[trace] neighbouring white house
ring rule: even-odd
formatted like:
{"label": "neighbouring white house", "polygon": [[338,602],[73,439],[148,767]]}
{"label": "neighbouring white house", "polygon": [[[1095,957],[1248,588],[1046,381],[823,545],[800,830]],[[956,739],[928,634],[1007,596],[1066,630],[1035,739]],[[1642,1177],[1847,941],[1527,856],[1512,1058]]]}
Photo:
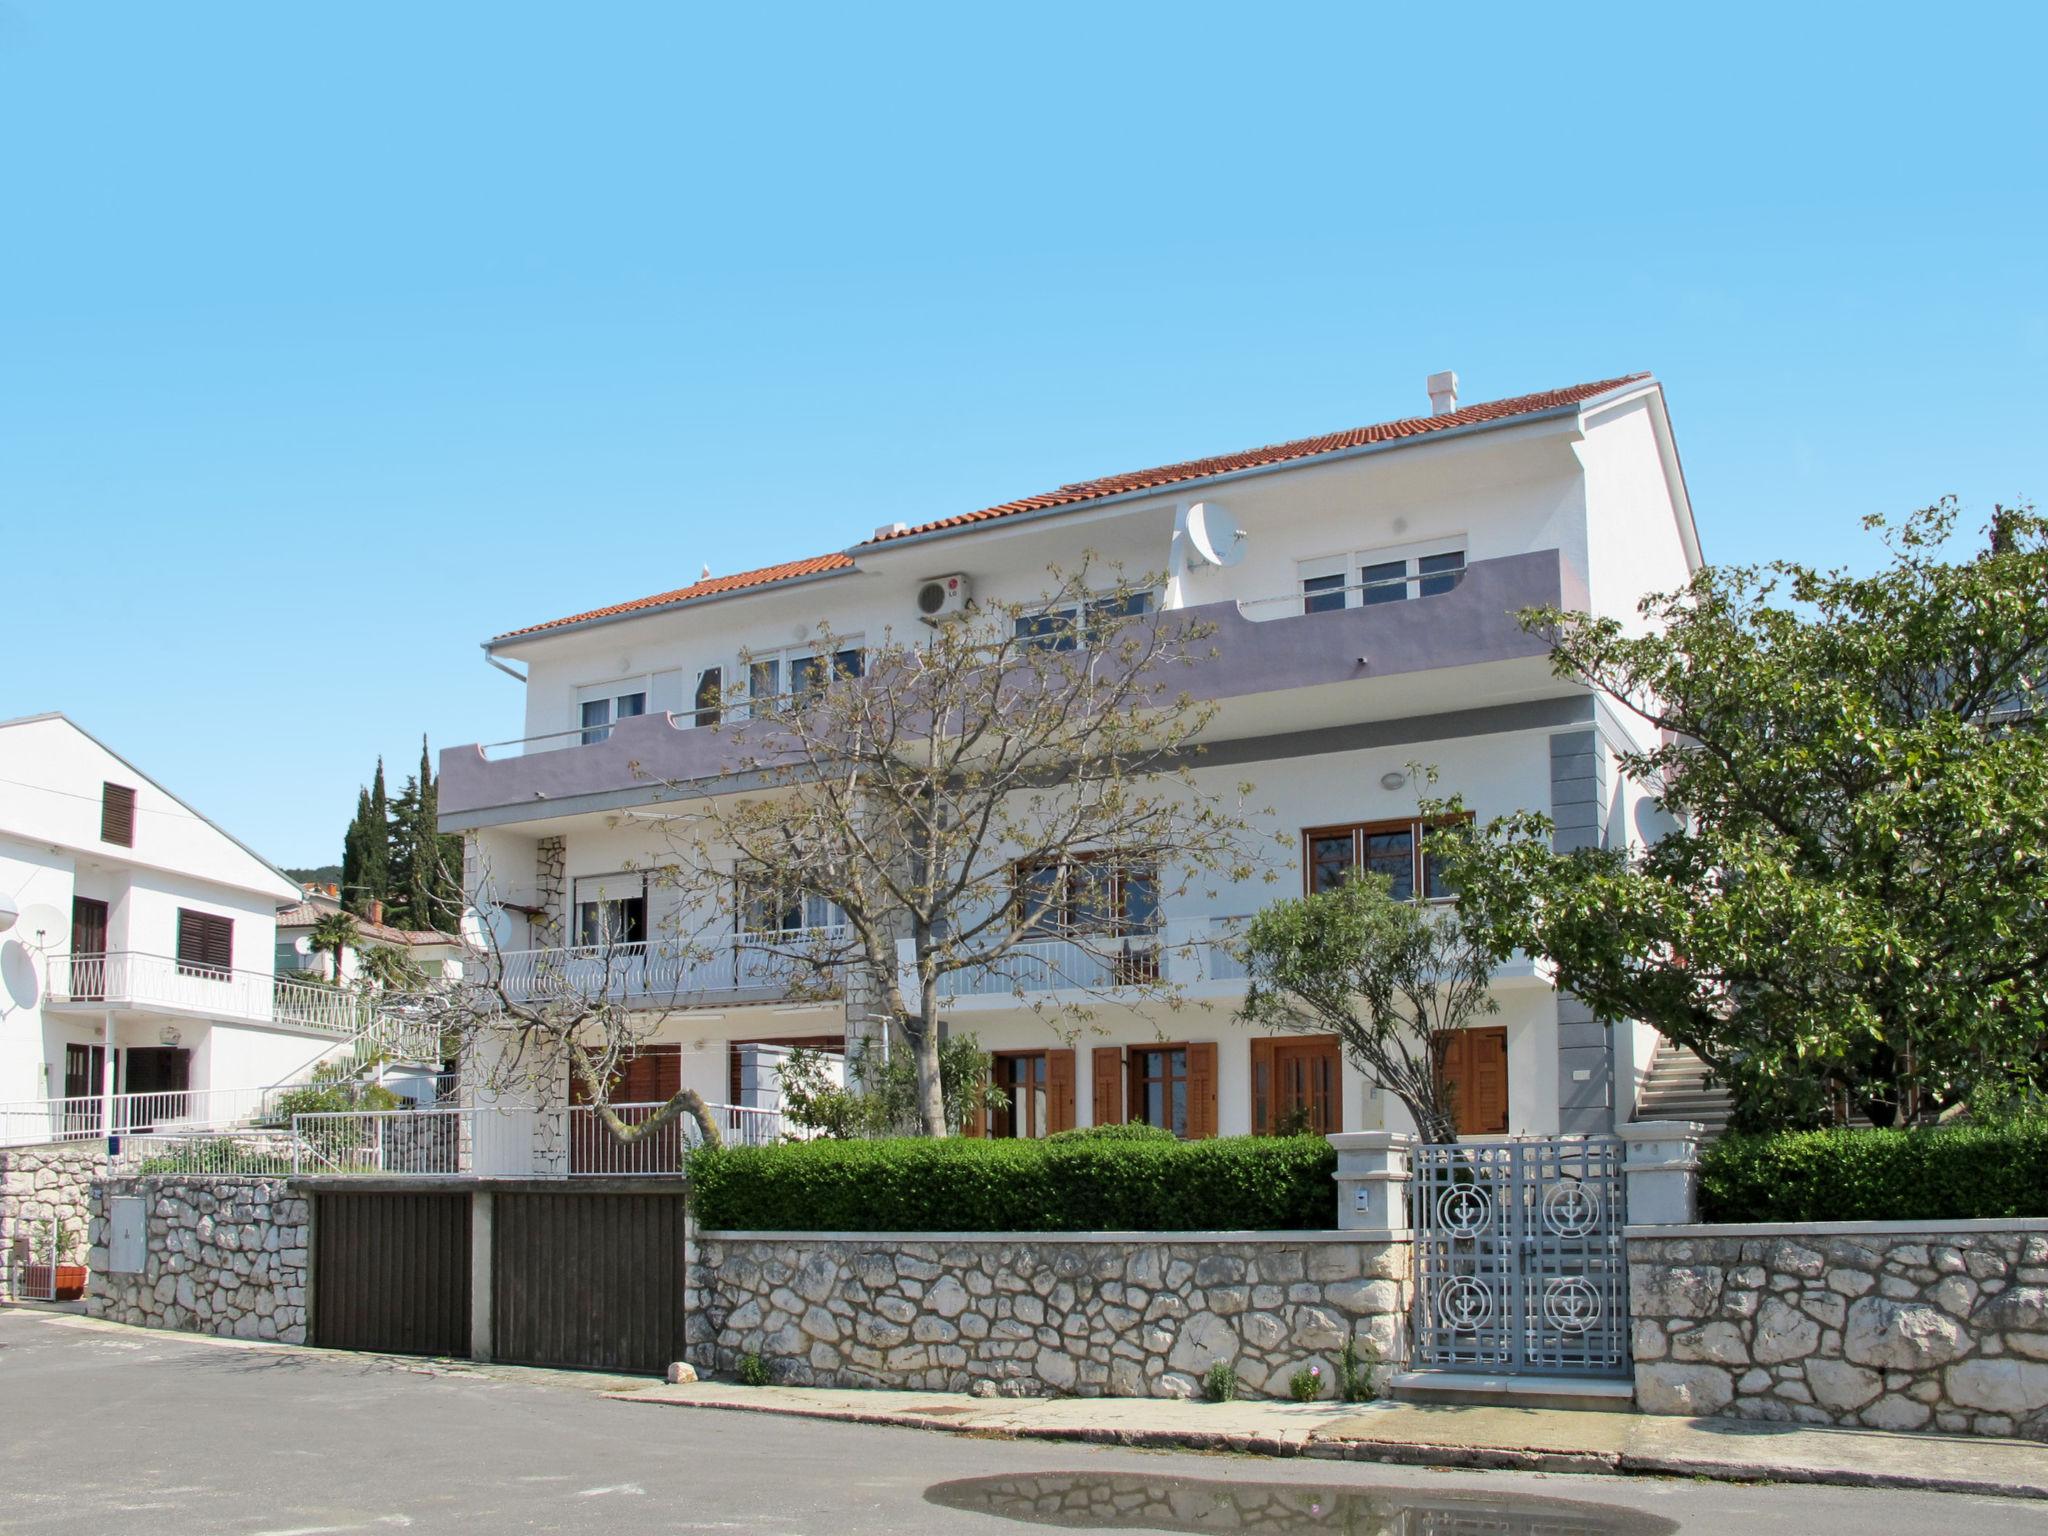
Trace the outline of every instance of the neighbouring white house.
{"label": "neighbouring white house", "polygon": [[[1399,1103],[1369,1089],[1328,1036],[1262,1035],[1233,1020],[1245,982],[1227,941],[1260,905],[1343,877],[1362,863],[1431,899],[1412,764],[1431,763],[1482,817],[1528,807],[1551,814],[1562,845],[1623,842],[1656,835],[1654,806],[1616,771],[1644,728],[1552,672],[1541,637],[1524,632],[1517,611],[1546,604],[1637,622],[1645,593],[1681,587],[1702,559],[1664,394],[1652,376],[1638,375],[1461,406],[1455,375],[1432,375],[1428,415],[1127,474],[913,524],[891,524],[841,550],[767,565],[510,631],[488,641],[487,658],[525,680],[518,740],[444,751],[440,826],[465,835],[471,873],[487,872],[508,975],[557,974],[599,935],[644,949],[651,967],[677,898],[645,872],[663,858],[649,805],[676,788],[703,793],[739,750],[728,733],[701,728],[736,681],[775,692],[808,669],[857,663],[862,640],[914,631],[922,591],[1029,601],[1086,549],[1131,570],[1167,574],[1149,602],[1214,623],[1219,658],[1190,674],[1190,689],[1219,701],[1200,773],[1254,784],[1283,836],[1280,886],[1258,883],[1151,911],[1138,881],[1126,906],[1130,945],[1153,952],[1183,985],[1190,1006],[1167,1012],[1136,1001],[1095,1002],[1093,1034],[1062,1040],[1006,977],[965,975],[946,1002],[948,1024],[992,1051],[1014,1108],[994,1118],[992,1135],[1137,1119],[1193,1136],[1252,1132],[1305,1121],[1316,1130],[1408,1129]],[[1545,1135],[1610,1131],[1636,1113],[1657,1042],[1653,1031],[1623,1024],[1610,1030],[1527,962],[1502,967],[1494,980],[1500,1013],[1467,1033],[1453,1062],[1463,1125],[1474,1134]],[[758,943],[739,917],[680,985],[653,986],[662,1014],[623,1097],[665,1098],[680,1083],[719,1103],[741,1104],[763,1046],[845,1046],[844,1004],[793,999],[748,962]],[[481,1171],[525,1167],[527,1130],[478,1135]],[[1043,984],[1057,990],[1067,974],[1057,935],[1048,935]],[[831,914],[794,909],[754,919],[777,927],[831,922]],[[821,615],[853,658],[813,656]]]}
{"label": "neighbouring white house", "polygon": [[[339,961],[339,981],[352,985],[362,978],[364,957],[372,948],[389,947],[408,957],[429,980],[460,978],[465,947],[461,937],[430,929],[411,929],[386,923],[382,901],[372,899],[365,914],[352,918],[359,943],[345,946]],[[280,978],[313,977],[330,982],[337,981],[335,954],[312,946],[313,932],[322,921],[344,911],[337,886],[308,883],[302,887],[300,900],[280,910],[276,918],[276,967]]]}
{"label": "neighbouring white house", "polygon": [[278,911],[301,896],[298,884],[59,712],[0,722],[0,1146],[230,1123],[254,1113],[265,1091],[304,1079],[316,1062],[354,1046],[366,1023],[362,1000],[343,991],[278,978],[275,966]]}

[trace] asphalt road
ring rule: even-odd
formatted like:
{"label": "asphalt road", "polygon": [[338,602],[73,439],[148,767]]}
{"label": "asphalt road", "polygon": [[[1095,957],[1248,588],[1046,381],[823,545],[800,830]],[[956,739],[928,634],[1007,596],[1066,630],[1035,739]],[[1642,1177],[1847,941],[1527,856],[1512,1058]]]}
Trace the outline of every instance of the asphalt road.
{"label": "asphalt road", "polygon": [[1856,1536],[1935,1531],[1947,1536],[2048,1529],[2042,1503],[1805,1487],[1742,1487],[1693,1481],[1458,1472],[975,1439],[924,1432],[622,1403],[599,1395],[618,1379],[232,1345],[180,1335],[113,1328],[61,1313],[0,1308],[0,1532],[297,1535],[390,1530],[812,1533],[962,1536],[1066,1527],[1177,1531],[1489,1532],[1492,1536],[1653,1535],[1663,1532]]}

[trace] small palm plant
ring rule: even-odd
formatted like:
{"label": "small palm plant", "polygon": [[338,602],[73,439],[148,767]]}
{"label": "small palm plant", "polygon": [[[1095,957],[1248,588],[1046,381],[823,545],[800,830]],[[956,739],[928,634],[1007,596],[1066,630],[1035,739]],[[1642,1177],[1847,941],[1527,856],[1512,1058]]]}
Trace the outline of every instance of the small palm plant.
{"label": "small palm plant", "polygon": [[345,954],[350,948],[360,948],[360,937],[355,918],[346,912],[334,912],[322,916],[314,925],[310,934],[310,946],[315,953],[330,953],[334,956],[333,979],[338,986],[344,981]]}

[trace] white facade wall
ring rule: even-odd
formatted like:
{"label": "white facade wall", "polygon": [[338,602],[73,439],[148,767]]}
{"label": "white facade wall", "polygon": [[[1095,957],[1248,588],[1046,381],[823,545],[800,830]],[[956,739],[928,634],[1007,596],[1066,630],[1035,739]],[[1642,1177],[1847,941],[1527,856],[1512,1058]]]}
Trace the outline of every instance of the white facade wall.
{"label": "white facade wall", "polygon": [[[0,1102],[16,1103],[63,1095],[67,1045],[102,1045],[111,1012],[116,1050],[174,1044],[191,1052],[189,1088],[265,1086],[297,1076],[335,1043],[332,1036],[211,1017],[197,1011],[48,1005],[50,966],[63,967],[70,952],[73,897],[93,898],[108,903],[107,951],[175,958],[180,907],[231,919],[233,966],[266,978],[273,973],[277,909],[297,888],[293,883],[61,715],[0,723],[0,886],[23,916],[0,936]],[[137,791],[133,847],[107,843],[100,838],[103,785],[112,782]]]}

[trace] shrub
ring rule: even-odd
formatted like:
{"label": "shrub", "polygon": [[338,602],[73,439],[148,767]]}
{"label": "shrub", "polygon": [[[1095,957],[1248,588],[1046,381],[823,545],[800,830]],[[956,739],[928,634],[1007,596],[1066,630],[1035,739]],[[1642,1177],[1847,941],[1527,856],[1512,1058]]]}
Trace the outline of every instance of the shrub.
{"label": "shrub", "polygon": [[1320,1367],[1313,1365],[1294,1372],[1289,1381],[1289,1393],[1296,1402],[1313,1402],[1320,1396],[1322,1384]]}
{"label": "shrub", "polygon": [[1202,1379],[1202,1389],[1206,1399],[1213,1402],[1230,1402],[1236,1397],[1238,1389],[1238,1378],[1234,1367],[1220,1359],[1209,1366]]}
{"label": "shrub", "polygon": [[1835,1130],[1724,1137],[1703,1155],[1700,1173],[1700,1215],[1708,1223],[1866,1220],[1950,1220],[2048,1216],[2048,1118],[1995,1125],[1899,1130]]}
{"label": "shrub", "polygon": [[1261,1230],[1330,1228],[1335,1225],[1335,1153],[1324,1138],[1237,1137],[1199,1141],[907,1139],[702,1148],[691,1155],[689,1169],[698,1222],[712,1230],[909,1231]]}
{"label": "shrub", "polygon": [[741,1355],[737,1367],[737,1376],[740,1383],[752,1387],[770,1385],[769,1371],[761,1355],[751,1351]]}
{"label": "shrub", "polygon": [[1346,1402],[1371,1401],[1375,1395],[1375,1366],[1377,1359],[1377,1347],[1368,1339],[1362,1351],[1354,1339],[1346,1338],[1337,1366],[1339,1396]]}
{"label": "shrub", "polygon": [[1053,1143],[1067,1143],[1079,1141],[1114,1142],[1148,1141],[1154,1142],[1179,1140],[1171,1130],[1141,1122],[1131,1122],[1075,1128],[1053,1133],[1045,1139]]}

